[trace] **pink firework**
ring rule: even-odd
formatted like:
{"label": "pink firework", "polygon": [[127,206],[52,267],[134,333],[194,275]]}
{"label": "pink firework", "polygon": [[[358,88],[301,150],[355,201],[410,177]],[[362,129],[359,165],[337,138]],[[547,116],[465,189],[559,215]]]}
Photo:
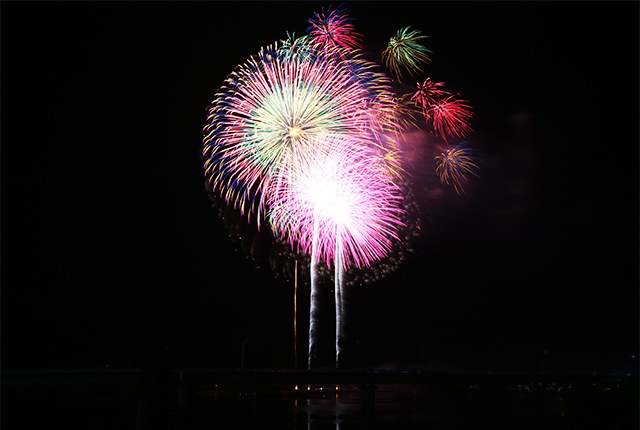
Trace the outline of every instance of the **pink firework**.
{"label": "pink firework", "polygon": [[427,116],[429,108],[443,98],[451,94],[438,88],[444,86],[444,82],[432,82],[430,78],[427,78],[423,84],[417,83],[418,91],[410,99],[415,102],[416,107],[421,107],[424,115]]}
{"label": "pink firework", "polygon": [[[208,123],[204,130],[204,142],[205,174],[210,182],[225,200],[244,213],[257,215],[258,222],[266,209],[264,198],[270,185],[295,166],[300,168],[313,162],[314,145],[324,143],[317,137],[329,134],[363,134],[363,118],[371,117],[362,114],[362,106],[387,88],[387,78],[373,73],[374,64],[366,61],[355,51],[348,55],[344,49],[334,48],[328,51],[317,49],[309,38],[304,37],[279,45],[268,46],[232,72],[216,96],[209,111]],[[382,124],[369,119],[365,121],[368,134],[381,134],[381,130],[374,130]],[[381,111],[394,109],[390,103],[376,102],[377,116],[384,115]]]}
{"label": "pink firework", "polygon": [[360,49],[362,46],[361,35],[355,32],[354,27],[351,23],[346,10],[339,8],[332,11],[330,6],[326,15],[323,7],[322,13],[314,13],[315,19],[308,19],[310,25],[307,30],[317,45],[324,47],[339,47],[347,49]]}
{"label": "pink firework", "polygon": [[451,95],[431,105],[428,111],[428,117],[432,117],[435,133],[446,140],[447,136],[463,137],[472,131],[469,121],[473,114],[470,106],[466,100],[461,100],[455,99],[455,96]]}
{"label": "pink firework", "polygon": [[356,137],[329,137],[334,143],[317,146],[333,149],[324,153],[319,153],[314,164],[285,178],[269,196],[270,209],[268,216],[276,234],[288,241],[302,253],[311,253],[313,259],[346,268],[352,266],[362,268],[387,256],[402,224],[400,218],[403,212],[401,190],[394,184],[382,159],[371,155]]}

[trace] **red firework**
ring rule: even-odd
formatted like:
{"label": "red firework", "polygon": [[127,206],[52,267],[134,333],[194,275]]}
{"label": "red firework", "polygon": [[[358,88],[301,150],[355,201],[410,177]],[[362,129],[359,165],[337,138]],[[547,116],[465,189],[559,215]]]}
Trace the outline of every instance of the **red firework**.
{"label": "red firework", "polygon": [[435,133],[446,140],[446,136],[463,137],[472,131],[469,121],[473,114],[467,100],[461,100],[455,99],[455,95],[451,95],[429,106],[427,117],[433,117],[433,124]]}
{"label": "red firework", "polygon": [[361,35],[355,32],[354,27],[350,22],[350,19],[345,9],[339,8],[332,11],[330,6],[326,15],[323,7],[322,13],[314,13],[315,19],[308,19],[310,26],[307,30],[314,41],[318,45],[326,48],[339,47],[349,49],[360,49],[362,46]]}
{"label": "red firework", "polygon": [[438,88],[444,86],[444,82],[433,83],[430,78],[427,78],[423,84],[417,83],[418,91],[410,99],[415,102],[416,107],[421,107],[424,115],[427,116],[429,108],[442,98],[451,94]]}

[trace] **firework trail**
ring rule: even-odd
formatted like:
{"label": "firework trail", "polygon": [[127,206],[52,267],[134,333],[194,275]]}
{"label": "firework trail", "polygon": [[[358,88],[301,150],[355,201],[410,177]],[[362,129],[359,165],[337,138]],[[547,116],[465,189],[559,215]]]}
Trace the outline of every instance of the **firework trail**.
{"label": "firework trail", "polygon": [[347,10],[340,7],[332,11],[330,6],[325,14],[324,7],[321,13],[314,13],[315,19],[308,19],[310,25],[307,29],[316,46],[323,48],[330,48],[337,47],[344,48],[348,50],[361,49],[362,45],[362,36],[356,32],[347,13]]}
{"label": "firework trail", "polygon": [[464,192],[462,183],[468,181],[468,176],[471,175],[478,177],[478,164],[473,150],[467,146],[467,142],[461,142],[460,144],[448,149],[435,157],[436,163],[436,172],[442,182],[447,185],[453,185],[457,193],[460,194]]}
{"label": "firework trail", "polygon": [[432,53],[419,42],[430,37],[421,34],[421,31],[417,30],[410,31],[410,27],[398,29],[396,37],[391,37],[386,49],[382,53],[382,58],[386,65],[394,74],[400,83],[402,79],[401,68],[407,69],[412,76],[422,71],[420,65],[431,61],[428,54]]}
{"label": "firework trail", "polygon": [[297,351],[297,288],[298,284],[297,279],[298,266],[298,262],[296,259],[295,263],[294,280],[294,320],[293,324],[294,328],[294,368],[297,368],[298,364]]}
{"label": "firework trail", "polygon": [[313,218],[312,239],[312,243],[310,269],[310,279],[311,283],[310,300],[310,313],[309,336],[308,367],[310,370],[314,360],[317,355],[316,349],[317,327],[316,328],[319,311],[317,304],[319,291],[318,287],[319,279],[319,273],[317,269],[319,262],[317,254],[318,242],[319,237],[318,218]]}
{"label": "firework trail", "polygon": [[433,124],[435,133],[446,140],[447,136],[458,137],[463,137],[472,131],[469,120],[473,115],[471,107],[466,100],[457,100],[453,94],[430,105],[428,112],[428,117],[433,117]]}
{"label": "firework trail", "polygon": [[344,270],[341,263],[342,247],[341,240],[339,237],[336,242],[335,257],[334,289],[335,295],[335,316],[336,320],[335,335],[335,364],[337,369],[339,366],[341,355],[341,348],[343,343],[344,329],[344,313],[343,292],[344,280],[343,276]]}

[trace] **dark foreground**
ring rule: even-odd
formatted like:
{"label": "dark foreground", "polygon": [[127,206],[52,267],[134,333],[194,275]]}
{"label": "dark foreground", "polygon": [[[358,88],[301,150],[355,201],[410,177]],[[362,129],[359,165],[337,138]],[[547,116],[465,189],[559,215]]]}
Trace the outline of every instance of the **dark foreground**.
{"label": "dark foreground", "polygon": [[48,371],[4,371],[2,375],[2,428],[129,429],[260,429],[264,428],[347,429],[369,428],[374,429],[490,429],[501,428],[534,429],[638,429],[638,375],[486,373],[439,373],[420,371],[360,371],[210,370],[77,369]]}

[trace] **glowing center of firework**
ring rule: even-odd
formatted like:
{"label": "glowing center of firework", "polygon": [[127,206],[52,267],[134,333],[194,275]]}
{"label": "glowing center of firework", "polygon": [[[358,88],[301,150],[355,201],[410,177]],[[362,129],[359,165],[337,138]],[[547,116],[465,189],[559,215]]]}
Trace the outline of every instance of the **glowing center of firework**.
{"label": "glowing center of firework", "polygon": [[321,219],[328,220],[332,220],[335,224],[343,225],[347,223],[350,216],[349,203],[344,192],[340,191],[336,183],[329,178],[323,177],[316,177],[309,181],[307,185],[307,194],[309,199],[313,204],[318,215]]}
{"label": "glowing center of firework", "polygon": [[296,138],[300,136],[301,134],[301,129],[298,127],[296,126],[289,129],[289,136],[292,138]]}

